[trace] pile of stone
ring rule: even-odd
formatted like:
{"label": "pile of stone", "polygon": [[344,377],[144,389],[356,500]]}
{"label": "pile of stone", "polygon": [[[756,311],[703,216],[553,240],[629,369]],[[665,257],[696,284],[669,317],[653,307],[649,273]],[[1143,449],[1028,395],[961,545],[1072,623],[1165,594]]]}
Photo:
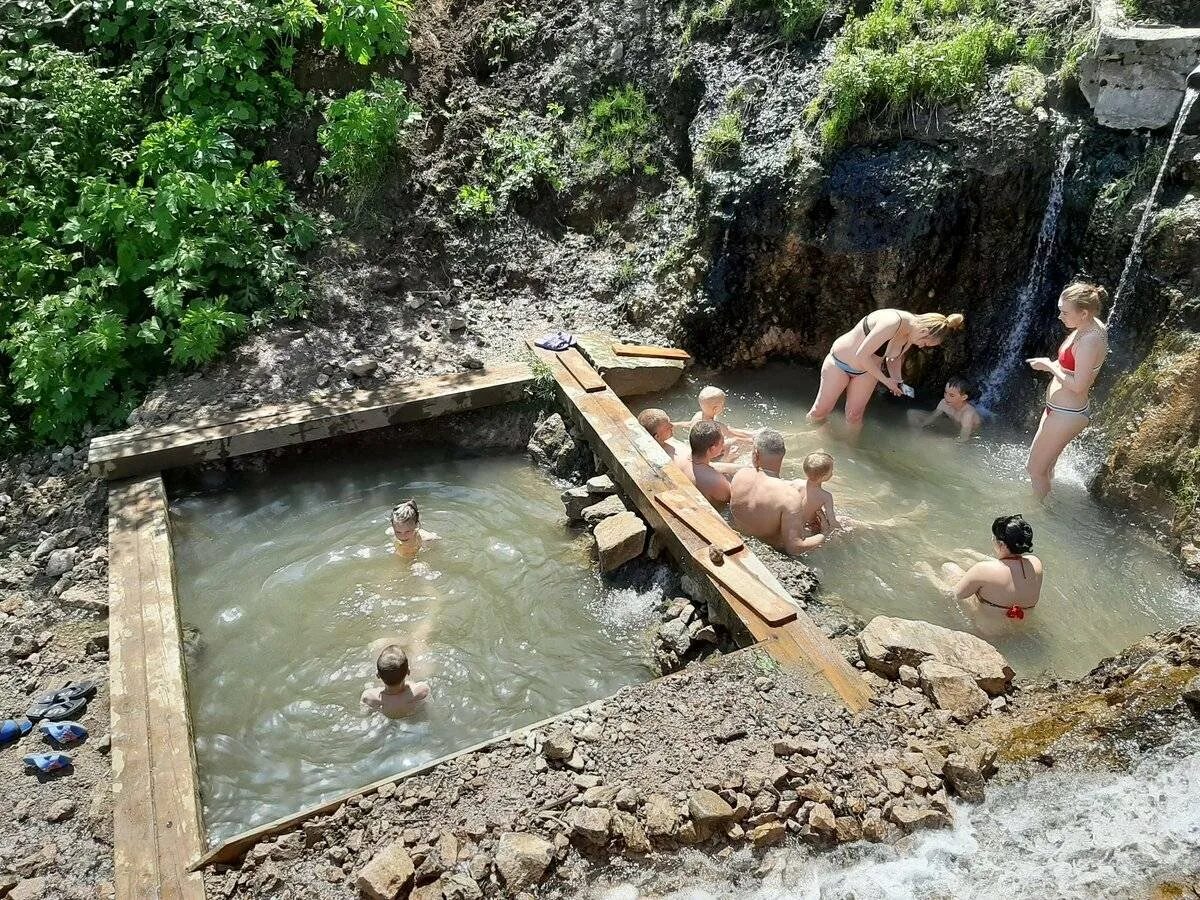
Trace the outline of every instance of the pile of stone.
{"label": "pile of stone", "polygon": [[704,658],[720,648],[729,648],[729,640],[723,629],[707,621],[705,604],[683,597],[676,597],[668,603],[662,613],[662,623],[656,631],[654,639],[655,655],[663,674],[674,672],[684,667],[690,662]]}
{"label": "pile of stone", "polygon": [[857,637],[862,664],[873,673],[901,683],[887,700],[895,706],[907,705],[924,695],[944,719],[964,723],[988,711],[1003,709],[1007,702],[1004,695],[1011,689],[1014,672],[1002,654],[988,643],[973,635],[920,621],[881,616],[870,621]]}
{"label": "pile of stone", "polygon": [[583,524],[592,530],[601,573],[612,573],[626,563],[641,556],[646,548],[649,530],[643,520],[629,508],[617,492],[616,486],[608,475],[598,475],[587,480],[585,484],[570,488],[561,495],[568,521],[572,524]]}
{"label": "pile of stone", "polygon": [[578,430],[568,425],[560,413],[553,413],[537,425],[527,445],[528,452],[535,463],[547,469],[556,477],[574,479],[587,477],[595,472],[595,465],[592,455]]}

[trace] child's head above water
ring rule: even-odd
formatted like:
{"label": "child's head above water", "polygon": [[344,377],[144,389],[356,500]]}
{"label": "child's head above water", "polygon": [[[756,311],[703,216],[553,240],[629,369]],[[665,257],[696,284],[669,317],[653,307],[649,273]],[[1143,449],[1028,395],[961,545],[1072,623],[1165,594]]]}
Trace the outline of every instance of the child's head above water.
{"label": "child's head above water", "polygon": [[377,675],[384,684],[390,687],[398,687],[403,685],[409,674],[409,663],[406,653],[399,645],[391,644],[382,650],[377,659]]}
{"label": "child's head above water", "polygon": [[723,437],[720,426],[716,422],[701,420],[692,427],[689,437],[689,442],[692,458],[697,461],[706,461],[714,455],[713,451],[719,448],[723,449]]}
{"label": "child's head above water", "polygon": [[647,408],[638,415],[638,423],[660,443],[664,442],[672,436],[673,430],[671,419],[664,410],[656,408]]}
{"label": "child's head above water", "polygon": [[834,464],[834,459],[831,454],[824,451],[814,451],[806,456],[803,461],[802,466],[807,479],[820,483],[829,479],[832,475]]}
{"label": "child's head above water", "polygon": [[717,416],[724,408],[726,400],[725,391],[713,386],[706,386],[699,391],[698,403],[701,410],[706,416],[711,418]]}
{"label": "child's head above water", "polygon": [[418,530],[420,518],[419,510],[414,499],[406,499],[394,507],[391,513],[391,525],[396,538],[402,541],[410,539]]}
{"label": "child's head above water", "polygon": [[952,376],[946,383],[944,394],[944,398],[951,406],[959,407],[971,401],[975,393],[974,386],[968,379],[960,376]]}

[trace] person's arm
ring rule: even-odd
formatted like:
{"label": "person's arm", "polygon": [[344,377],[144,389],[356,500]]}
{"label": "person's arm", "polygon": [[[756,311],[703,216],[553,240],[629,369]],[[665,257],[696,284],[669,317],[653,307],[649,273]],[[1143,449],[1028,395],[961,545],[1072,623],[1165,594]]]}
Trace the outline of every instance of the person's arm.
{"label": "person's arm", "polygon": [[749,431],[721,423],[721,427],[725,433],[727,438],[731,437],[738,440],[752,440],[757,436],[757,432]]}
{"label": "person's arm", "polygon": [[831,530],[840,530],[842,526],[835,513],[833,499],[832,495],[826,491],[826,499],[822,506],[824,512],[828,523]]}
{"label": "person's arm", "polygon": [[1076,364],[1074,372],[1069,372],[1056,360],[1045,357],[1032,358],[1027,361],[1033,370],[1049,372],[1066,387],[1074,391],[1086,394],[1093,384],[1098,373],[1097,368],[1103,360],[1104,349],[1100,340],[1091,340],[1082,342],[1077,341],[1073,348]]}
{"label": "person's arm", "polygon": [[[949,416],[945,406],[945,401],[941,400],[935,408],[935,409],[926,415],[923,420],[918,422],[919,426],[923,428],[928,427],[936,421],[939,417],[944,415]],[[918,417],[921,415],[918,412]]]}
{"label": "person's arm", "polygon": [[744,468],[752,468],[749,463],[710,462],[710,465],[713,469],[727,478],[731,478],[740,470]]}
{"label": "person's arm", "polygon": [[785,506],[781,513],[781,541],[785,552],[790,555],[798,555],[821,546],[825,539],[824,534],[806,535],[803,513],[803,503],[798,494],[795,501]]}
{"label": "person's arm", "polygon": [[903,321],[897,312],[894,319],[885,324],[879,324],[861,341],[856,351],[858,360],[865,372],[887,387],[895,395],[901,395],[899,381],[883,371],[880,358],[875,355],[875,351],[886,345],[897,333]]}
{"label": "person's arm", "polygon": [[962,578],[954,588],[954,594],[957,600],[963,600],[975,594],[983,585],[980,570],[984,563],[977,563],[966,571]]}
{"label": "person's arm", "polygon": [[980,424],[980,418],[973,408],[968,408],[967,413],[963,415],[958,437],[956,438],[957,442],[962,443],[968,442],[972,434]]}
{"label": "person's arm", "polygon": [[912,345],[906,345],[902,350],[900,354],[894,358],[889,358],[885,356],[884,362],[887,372],[894,377],[896,381],[902,383],[903,379],[903,362]]}

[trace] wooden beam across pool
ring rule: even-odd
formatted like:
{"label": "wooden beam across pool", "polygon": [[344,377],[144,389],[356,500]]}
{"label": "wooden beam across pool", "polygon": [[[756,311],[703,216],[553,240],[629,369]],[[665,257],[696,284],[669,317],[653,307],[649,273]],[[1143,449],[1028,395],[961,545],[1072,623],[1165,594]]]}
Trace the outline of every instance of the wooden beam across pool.
{"label": "wooden beam across pool", "polygon": [[[835,692],[854,712],[867,707],[873,694],[861,676],[797,605],[790,620],[776,625],[761,617],[751,606],[708,571],[695,554],[707,551],[708,543],[698,532],[655,502],[655,495],[670,491],[697,505],[708,503],[646,431],[612,389],[588,392],[556,359],[554,352],[533,349],[549,365],[559,391],[572,415],[592,443],[592,451],[608,465],[610,475],[656,531],[680,567],[692,577],[718,594],[747,630],[776,660],[790,669],[811,675],[814,690]],[[730,556],[760,582],[762,589],[791,604],[790,594],[747,547]]]}
{"label": "wooden beam across pool", "polygon": [[109,486],[109,612],[112,758],[114,805],[114,881],[117,900],[153,897],[205,900],[203,878],[190,870],[204,846],[176,602],[166,494],[161,477],[156,476],[116,482]]}

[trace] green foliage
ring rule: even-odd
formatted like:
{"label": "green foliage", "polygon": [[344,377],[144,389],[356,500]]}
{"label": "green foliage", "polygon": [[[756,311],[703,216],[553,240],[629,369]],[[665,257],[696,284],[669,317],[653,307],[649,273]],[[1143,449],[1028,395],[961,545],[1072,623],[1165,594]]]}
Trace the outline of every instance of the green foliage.
{"label": "green foliage", "polygon": [[1106,184],[1100,191],[1097,197],[1097,205],[1107,212],[1119,213],[1125,210],[1130,204],[1132,197],[1143,188],[1148,190],[1162,164],[1166,147],[1158,146],[1137,157],[1129,171],[1124,175]]}
{"label": "green foliage", "polygon": [[408,125],[420,117],[417,107],[406,98],[404,84],[391,79],[375,77],[370,91],[358,90],[329,103],[324,124],[318,129],[318,139],[326,155],[319,168],[320,175],[343,182],[352,196],[360,199],[377,181],[386,165],[394,158],[399,136]]}
{"label": "green foliage", "polygon": [[361,65],[369,65],[375,57],[391,55],[402,56],[408,53],[410,44],[408,27],[411,10],[409,0],[328,0],[324,29],[324,46],[341,48],[349,59]]}
{"label": "green foliage", "polygon": [[726,110],[717,119],[701,140],[700,150],[705,163],[712,166],[719,166],[727,164],[739,156],[743,138],[743,122],[741,114],[733,110]]}
{"label": "green foliage", "polygon": [[631,285],[635,282],[637,272],[633,260],[629,258],[625,258],[618,265],[612,276],[611,283],[613,289],[617,291],[622,290]]}
{"label": "green foliage", "polygon": [[562,147],[561,129],[557,125],[547,126],[529,112],[524,112],[505,128],[490,128],[484,133],[482,151],[473,174],[473,183],[462,187],[457,195],[456,208],[459,216],[468,219],[486,218],[506,209],[516,197],[534,198],[545,188],[557,193],[564,184],[558,161]]}
{"label": "green foliage", "polygon": [[529,363],[533,378],[532,382],[525,388],[525,392],[530,401],[544,408],[553,407],[557,404],[557,383],[549,366],[539,357],[530,351]]}
{"label": "green foliage", "polygon": [[470,221],[477,221],[492,218],[497,212],[496,204],[491,193],[486,187],[475,185],[463,185],[456,196],[456,213],[460,218]]}
{"label": "green foliage", "polygon": [[685,44],[689,44],[702,34],[714,27],[734,19],[756,17],[764,19],[788,42],[810,37],[815,30],[831,11],[830,0],[714,0],[698,7],[690,13],[685,24],[683,38]]}
{"label": "green foliage", "polygon": [[623,176],[638,171],[647,175],[657,174],[658,169],[652,159],[649,147],[653,133],[658,129],[658,121],[643,91],[630,84],[615,88],[591,104],[581,126],[581,138],[577,147],[577,156],[584,165],[591,168],[593,175]]}
{"label": "green foliage", "polygon": [[1013,98],[1014,104],[1018,109],[1027,114],[1032,112],[1035,107],[1045,99],[1047,86],[1045,77],[1034,67],[1026,65],[1016,65],[1011,71],[1005,85],[1005,89]]}
{"label": "green foliage", "polygon": [[843,145],[852,124],[865,114],[881,111],[893,120],[901,117],[913,104],[948,105],[969,97],[986,76],[989,66],[1015,57],[1019,35],[1003,19],[995,0],[878,0],[870,12],[862,19],[849,19],[837,44],[834,60],[824,75],[821,91],[808,110],[810,121],[819,121],[822,141],[828,148]]}
{"label": "green foliage", "polygon": [[1064,54],[1063,59],[1058,71],[1059,78],[1065,81],[1077,78],[1079,63],[1095,47],[1098,34],[1097,26],[1079,30],[1077,37],[1071,41]]}
{"label": "green foliage", "polygon": [[1043,64],[1051,55],[1052,45],[1050,37],[1045,31],[1034,31],[1027,36],[1020,46],[1020,57],[1026,64],[1037,67]]}
{"label": "green foliage", "polygon": [[529,41],[536,30],[535,22],[518,11],[512,10],[488,22],[484,30],[482,41],[482,49],[491,68],[498,69],[511,60],[513,54]]}

